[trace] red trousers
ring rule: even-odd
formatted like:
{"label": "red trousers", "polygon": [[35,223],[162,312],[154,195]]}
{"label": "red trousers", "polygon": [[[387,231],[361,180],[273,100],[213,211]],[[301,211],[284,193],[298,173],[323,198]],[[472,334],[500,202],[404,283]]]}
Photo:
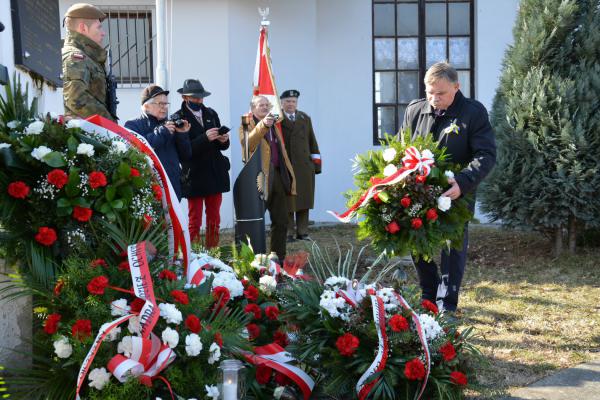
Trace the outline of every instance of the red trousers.
{"label": "red trousers", "polygon": [[202,223],[203,205],[205,205],[206,221],[205,247],[210,248],[218,246],[219,240],[220,216],[220,208],[222,200],[222,194],[218,193],[210,196],[202,197],[188,198],[189,218],[189,230],[191,241],[200,241],[200,230]]}

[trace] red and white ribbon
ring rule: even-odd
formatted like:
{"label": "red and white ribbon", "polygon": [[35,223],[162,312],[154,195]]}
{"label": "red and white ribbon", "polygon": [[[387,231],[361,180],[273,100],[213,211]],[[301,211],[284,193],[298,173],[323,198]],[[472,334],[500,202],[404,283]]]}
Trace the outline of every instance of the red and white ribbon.
{"label": "red and white ribbon", "polygon": [[427,384],[428,379],[430,372],[430,365],[431,363],[430,354],[427,342],[424,331],[419,320],[418,316],[403,297],[403,296],[395,292],[394,293],[399,302],[401,306],[407,309],[411,314],[412,319],[418,334],[424,352],[425,358],[425,370],[426,374],[421,385],[421,387],[416,400],[419,400],[422,396]]}
{"label": "red and white ribbon", "polygon": [[405,150],[405,155],[402,159],[403,165],[404,168],[411,171],[417,171],[422,172],[423,175],[428,176],[431,170],[431,167],[434,163],[433,154],[428,150],[424,150],[422,154],[416,147],[411,146]]}
{"label": "red and white ribbon", "polygon": [[317,153],[318,154],[311,154],[311,158],[314,164],[321,165],[322,163],[321,155]]}
{"label": "red and white ribbon", "polygon": [[254,348],[254,354],[245,353],[245,357],[247,361],[255,365],[263,365],[271,368],[281,373],[293,381],[301,390],[305,400],[309,399],[314,387],[314,380],[305,372],[301,369],[289,363],[297,361],[277,343],[267,345]]}
{"label": "red and white ribbon", "polygon": [[[360,400],[366,399],[377,382],[380,378],[372,379],[372,376],[384,370],[387,362],[389,347],[387,338],[385,316],[385,310],[383,301],[379,296],[371,295],[370,297],[372,304],[374,322],[378,336],[378,348],[376,356],[372,363],[362,376],[359,379],[356,385],[356,391]],[[365,383],[369,380],[372,380],[368,383]]]}
{"label": "red and white ribbon", "polygon": [[209,259],[207,255],[202,254],[194,259],[190,264],[187,270],[186,276],[186,280],[188,284],[199,286],[203,282],[205,275],[202,270],[210,266]]}

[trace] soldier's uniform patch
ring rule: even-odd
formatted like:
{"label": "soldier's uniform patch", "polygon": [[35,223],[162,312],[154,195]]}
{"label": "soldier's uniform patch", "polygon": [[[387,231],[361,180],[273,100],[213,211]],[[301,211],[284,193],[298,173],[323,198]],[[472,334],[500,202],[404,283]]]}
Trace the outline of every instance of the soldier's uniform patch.
{"label": "soldier's uniform patch", "polygon": [[86,59],[85,58],[85,55],[81,53],[73,53],[71,57],[73,57],[71,58],[77,61]]}

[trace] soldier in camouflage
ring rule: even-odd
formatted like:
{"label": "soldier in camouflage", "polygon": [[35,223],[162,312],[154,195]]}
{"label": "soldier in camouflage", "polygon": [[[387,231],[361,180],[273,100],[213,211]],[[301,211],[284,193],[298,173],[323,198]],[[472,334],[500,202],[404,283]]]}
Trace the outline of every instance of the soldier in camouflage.
{"label": "soldier in camouflage", "polygon": [[76,3],[66,11],[64,22],[67,29],[67,34],[62,52],[63,92],[65,116],[85,118],[97,114],[114,121],[116,117],[111,115],[106,104],[107,95],[105,63],[107,55],[102,45],[105,34],[102,28],[102,21],[106,18],[105,14],[93,5],[84,3]]}

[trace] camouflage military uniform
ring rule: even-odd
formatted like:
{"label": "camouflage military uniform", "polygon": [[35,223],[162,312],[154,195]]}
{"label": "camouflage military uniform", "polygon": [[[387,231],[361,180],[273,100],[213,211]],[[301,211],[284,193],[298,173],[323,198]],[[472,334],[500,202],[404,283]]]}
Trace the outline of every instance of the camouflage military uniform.
{"label": "camouflage military uniform", "polygon": [[87,37],[77,32],[69,30],[62,49],[63,93],[65,115],[84,118],[97,114],[114,121],[106,106],[106,73],[104,65],[106,60],[106,51],[96,43]]}

